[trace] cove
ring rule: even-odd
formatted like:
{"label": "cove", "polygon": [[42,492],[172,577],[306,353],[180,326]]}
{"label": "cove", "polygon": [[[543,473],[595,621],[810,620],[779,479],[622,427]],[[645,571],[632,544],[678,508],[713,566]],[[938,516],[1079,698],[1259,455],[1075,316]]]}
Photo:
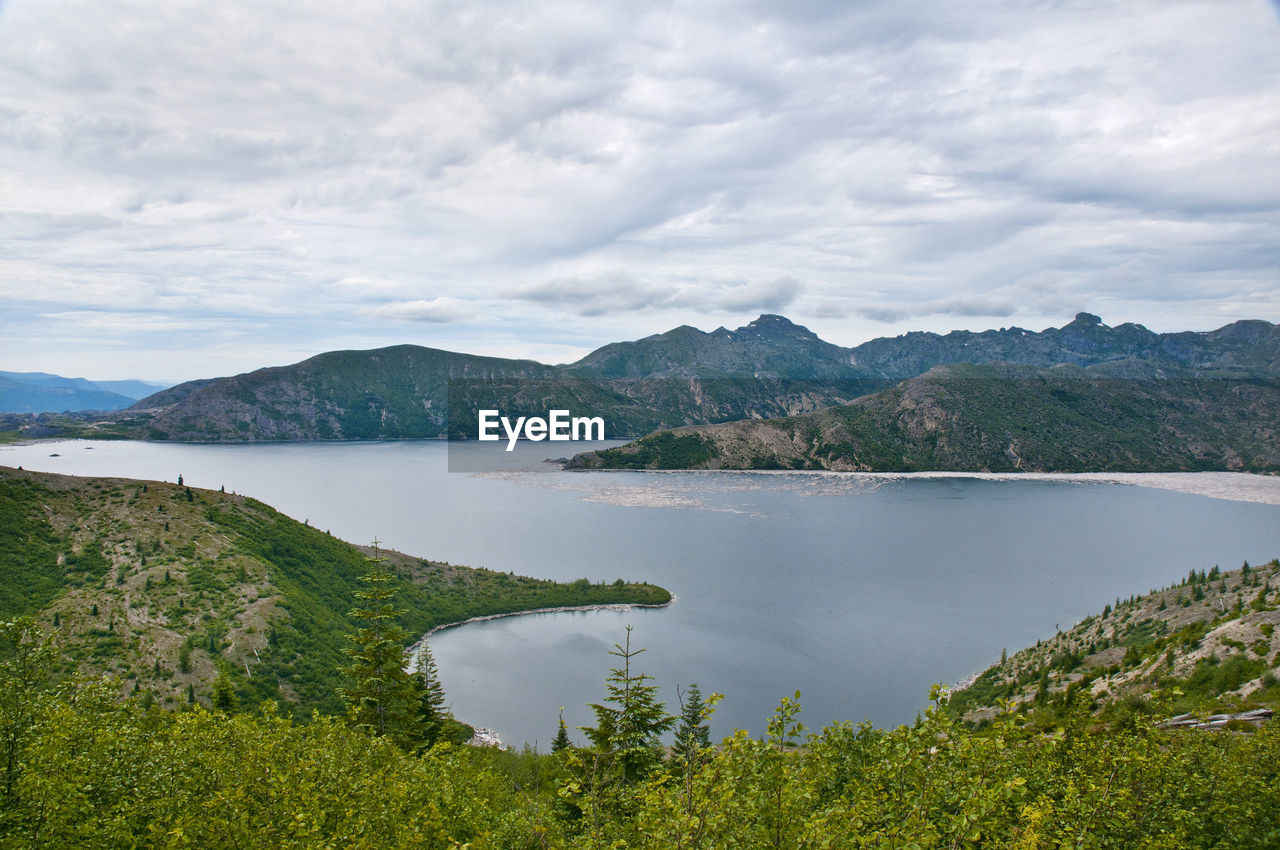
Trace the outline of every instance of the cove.
{"label": "cove", "polygon": [[[355,543],[379,538],[386,546],[426,557],[561,580],[645,579],[668,587],[678,599],[667,609],[540,614],[471,624],[432,635],[431,642],[449,698],[461,719],[497,730],[508,743],[549,743],[561,705],[570,729],[591,721],[587,703],[603,698],[611,645],[633,624],[633,644],[648,648],[638,659],[674,704],[676,688],[697,680],[703,691],[725,693],[712,731],[720,736],[739,726],[759,735],[779,697],[801,690],[805,723],[816,727],[841,719],[886,725],[910,721],[925,704],[931,682],[955,682],[1010,651],[1049,635],[1121,597],[1177,581],[1187,570],[1263,562],[1280,554],[1280,480],[1216,474],[1154,478],[1139,476],[883,476],[794,473],[569,473],[543,462],[549,447],[524,444],[508,455],[501,443],[446,444],[434,442],[209,445],[76,441],[0,448],[0,464],[52,472],[161,479],[248,494]],[[462,451],[474,473],[449,473],[447,454]]]}

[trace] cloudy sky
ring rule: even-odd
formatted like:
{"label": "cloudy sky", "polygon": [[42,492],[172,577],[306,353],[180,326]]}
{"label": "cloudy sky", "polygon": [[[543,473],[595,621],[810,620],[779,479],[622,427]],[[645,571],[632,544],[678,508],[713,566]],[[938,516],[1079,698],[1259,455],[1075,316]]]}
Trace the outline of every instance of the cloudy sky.
{"label": "cloudy sky", "polygon": [[487,2],[271,0],[0,0],[0,369],[176,381],[295,361],[324,350],[410,343],[564,363],[601,344],[691,324],[707,330],[778,311],[843,345],[913,329],[1061,326],[1079,309],[1161,330],[1209,329],[1243,317],[1280,321],[1280,5],[1266,0],[939,0],[935,2]]}

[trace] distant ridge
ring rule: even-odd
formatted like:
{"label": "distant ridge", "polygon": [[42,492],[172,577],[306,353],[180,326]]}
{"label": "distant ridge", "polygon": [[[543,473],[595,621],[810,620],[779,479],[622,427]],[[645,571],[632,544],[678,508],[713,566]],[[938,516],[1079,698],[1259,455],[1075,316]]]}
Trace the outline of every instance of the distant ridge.
{"label": "distant ridge", "polygon": [[[1280,328],[1266,321],[1239,321],[1214,331],[1158,334],[1131,322],[1110,328],[1096,315],[1081,313],[1063,327],[1034,332],[1018,328],[944,334],[914,332],[845,349],[782,316],[766,314],[738,329],[704,332],[686,325],[635,341],[607,344],[576,362],[560,366],[402,345],[367,351],[332,351],[295,364],[179,385],[134,403],[129,433],[145,439],[188,441],[328,440],[463,437],[465,414],[481,399],[517,413],[542,413],[554,403],[605,417],[611,437],[634,437],[662,428],[802,414],[852,401],[944,364],[1001,362],[1042,367],[1073,363],[1113,377],[1280,377]],[[449,382],[459,391],[451,426]]]}
{"label": "distant ridge", "polygon": [[0,372],[0,413],[32,413],[92,410],[111,411],[130,406],[135,400],[122,394],[103,389],[84,379],[69,379],[42,373],[14,373]]}
{"label": "distant ridge", "polygon": [[1131,322],[1108,328],[1097,315],[1081,312],[1066,326],[1035,332],[1015,327],[980,332],[956,331],[943,335],[927,332],[913,332],[891,338],[878,338],[850,349],[830,344],[785,317],[767,314],[732,332],[722,328],[708,333],[686,326],[636,341],[608,344],[565,368],[572,373],[604,377],[699,376],[741,376],[764,375],[793,378],[849,378],[903,380],[942,364],[1004,362],[1043,366],[1067,363],[1083,366],[1112,364],[1121,371],[1136,360],[1148,371],[1280,375],[1280,327],[1261,320],[1238,321],[1214,331],[1158,334]]}

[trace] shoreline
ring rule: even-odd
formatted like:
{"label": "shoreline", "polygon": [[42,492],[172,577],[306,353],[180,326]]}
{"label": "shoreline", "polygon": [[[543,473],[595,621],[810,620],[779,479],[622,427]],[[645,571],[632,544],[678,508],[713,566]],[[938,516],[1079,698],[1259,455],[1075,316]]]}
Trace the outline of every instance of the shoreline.
{"label": "shoreline", "polygon": [[[674,593],[666,603],[601,603],[577,606],[559,606],[476,616],[460,621],[437,625],[426,632],[409,647],[407,655],[409,663],[405,666],[406,671],[412,673],[416,671],[416,656],[419,649],[430,637],[438,632],[478,622],[484,622],[504,618],[538,614],[605,610],[626,611],[635,608],[659,609],[669,607],[676,602],[677,597]],[[475,732],[471,740],[465,743],[470,746],[493,746],[503,750],[508,749],[499,731],[486,727],[473,727]]]}
{"label": "shoreline", "polygon": [[637,608],[658,609],[669,607],[677,601],[677,596],[672,594],[671,599],[663,603],[599,603],[575,606],[558,606],[475,616],[464,620],[441,624],[433,627],[426,632],[408,648],[411,657],[426,640],[438,632],[478,622],[484,622],[506,618],[538,614],[599,611],[603,610],[618,611],[626,611]]}

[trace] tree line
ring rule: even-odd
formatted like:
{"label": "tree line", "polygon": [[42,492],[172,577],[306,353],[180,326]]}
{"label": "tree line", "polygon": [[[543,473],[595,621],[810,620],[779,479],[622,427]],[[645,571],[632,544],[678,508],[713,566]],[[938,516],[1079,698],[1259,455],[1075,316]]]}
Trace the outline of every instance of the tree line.
{"label": "tree line", "polygon": [[[306,724],[280,714],[271,701],[241,712],[232,695],[171,713],[119,695],[117,685],[99,678],[55,677],[57,648],[29,618],[0,622],[0,847],[316,847],[564,848],[1107,847],[1266,847],[1280,844],[1280,729],[1211,734],[1157,728],[1152,722],[1099,723],[1079,692],[1051,731],[1029,728],[1009,706],[985,729],[968,728],[954,717],[940,688],[916,722],[889,730],[842,722],[812,733],[800,723],[800,694],[784,698],[759,739],[740,730],[713,746],[708,723],[720,695],[703,696],[697,685],[679,693],[680,711],[668,712],[628,633],[614,648],[603,700],[591,706],[595,721],[576,745],[561,717],[551,753],[457,746],[437,726],[447,715],[444,692],[428,654],[407,665],[404,634],[396,625],[395,585],[376,550],[361,581],[345,670],[345,716],[314,715]],[[1151,698],[1157,712],[1175,695],[1157,692]]]}

